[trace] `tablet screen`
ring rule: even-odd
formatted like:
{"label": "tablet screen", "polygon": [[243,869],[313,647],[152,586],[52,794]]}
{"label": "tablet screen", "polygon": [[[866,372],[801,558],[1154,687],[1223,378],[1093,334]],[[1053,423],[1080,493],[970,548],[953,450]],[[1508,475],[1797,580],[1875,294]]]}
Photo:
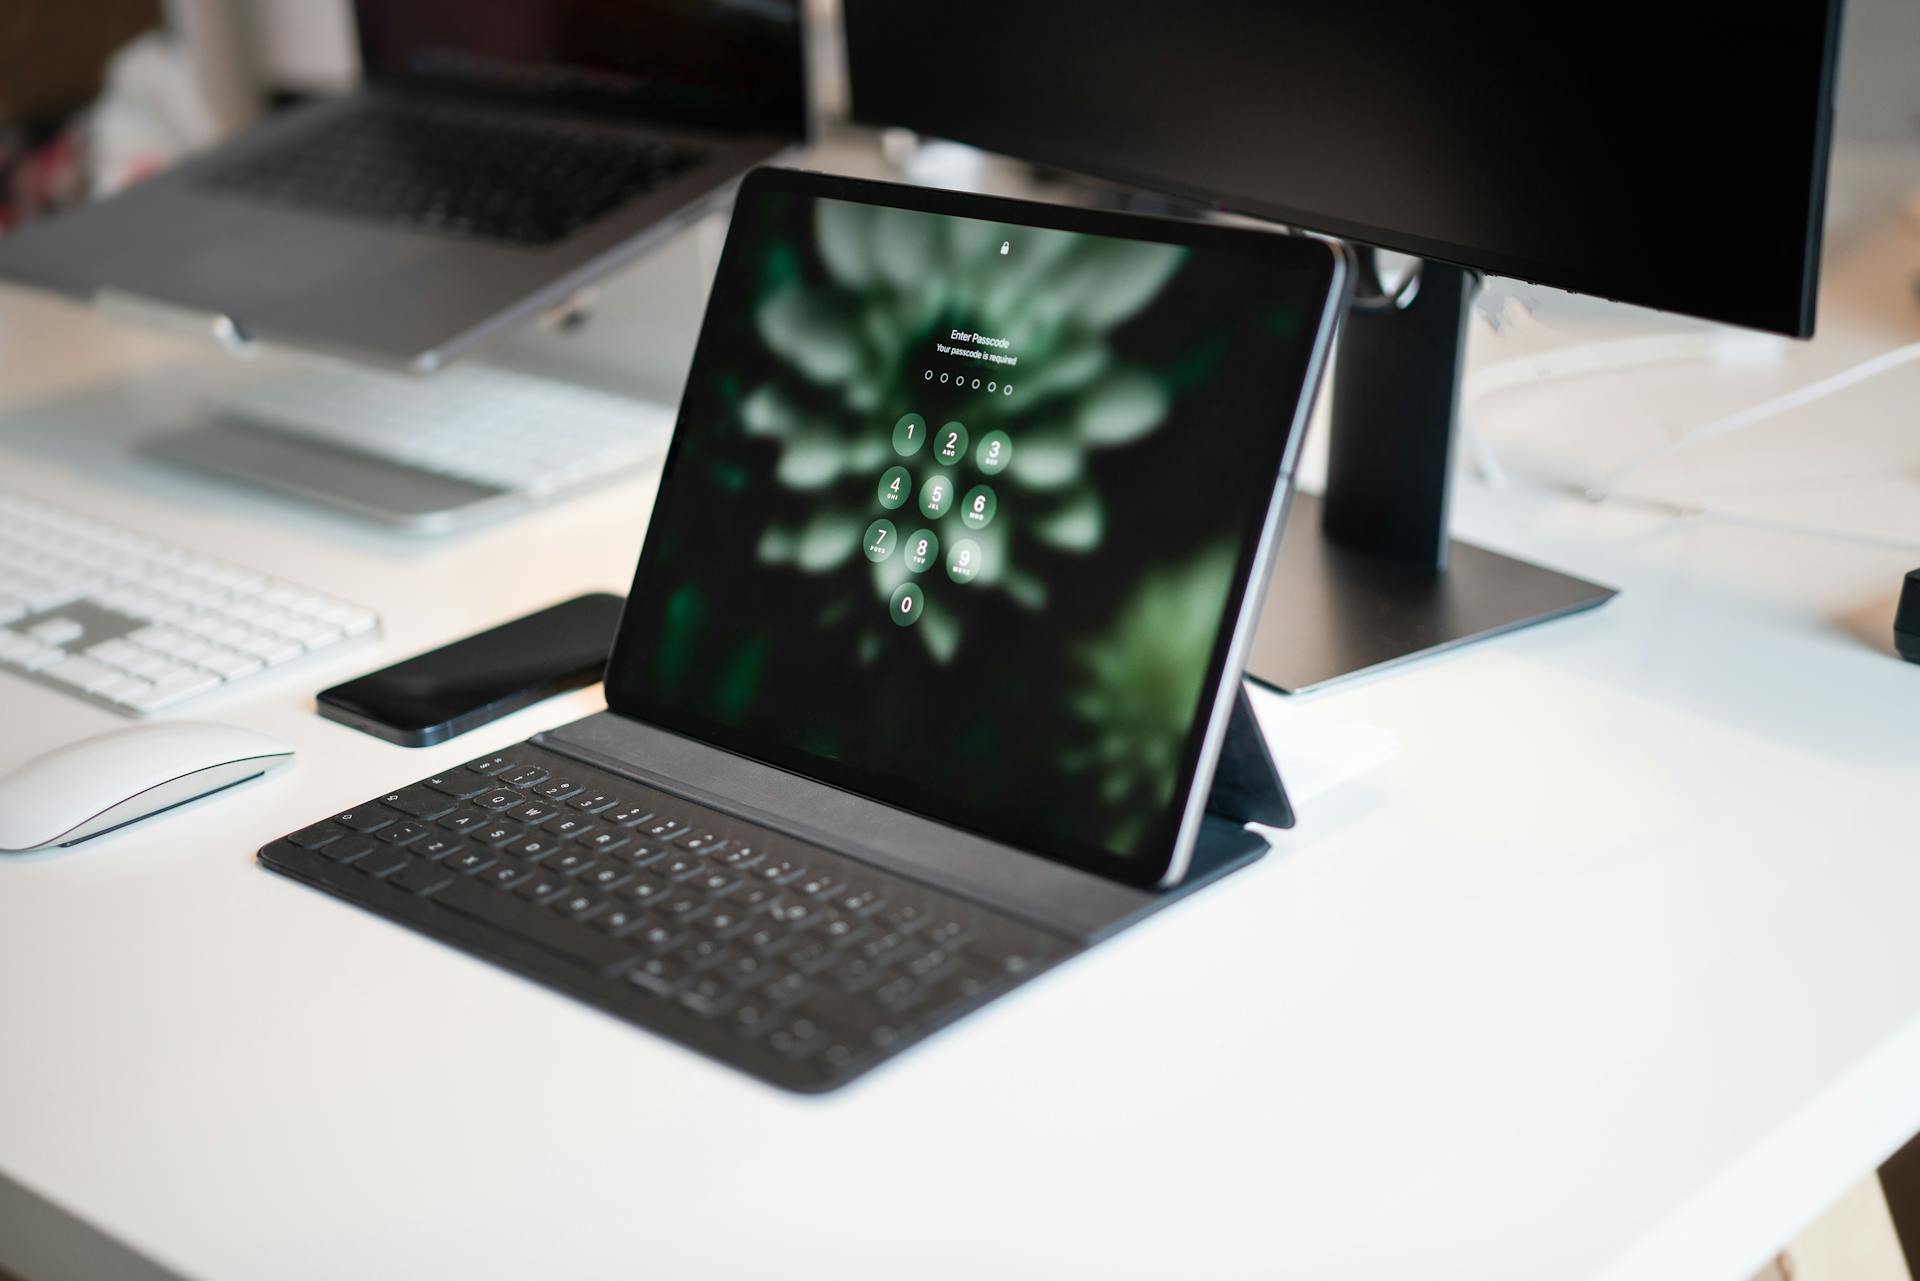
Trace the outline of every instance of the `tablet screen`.
{"label": "tablet screen", "polygon": [[1254,557],[1266,528],[1335,273],[1327,246],[1277,236],[763,171],[742,189],[608,680],[615,710],[1035,852],[1151,883],[1172,859]]}

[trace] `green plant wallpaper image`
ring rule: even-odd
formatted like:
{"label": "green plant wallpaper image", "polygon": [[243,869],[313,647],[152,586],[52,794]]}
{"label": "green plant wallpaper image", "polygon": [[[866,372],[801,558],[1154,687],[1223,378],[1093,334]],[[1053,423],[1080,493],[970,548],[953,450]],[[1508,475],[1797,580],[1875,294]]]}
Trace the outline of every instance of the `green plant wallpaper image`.
{"label": "green plant wallpaper image", "polygon": [[650,637],[636,679],[667,718],[745,752],[776,745],[795,768],[1035,849],[1076,843],[1125,857],[1173,837],[1170,814],[1243,548],[1264,517],[1275,479],[1271,453],[1294,408],[1305,335],[1280,268],[1186,248],[779,194],[740,209],[693,378],[632,611]]}

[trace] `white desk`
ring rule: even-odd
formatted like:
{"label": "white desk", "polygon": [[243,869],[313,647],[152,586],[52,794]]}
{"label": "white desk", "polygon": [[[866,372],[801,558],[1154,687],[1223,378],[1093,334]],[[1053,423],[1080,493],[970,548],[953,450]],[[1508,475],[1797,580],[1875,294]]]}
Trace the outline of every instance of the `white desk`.
{"label": "white desk", "polygon": [[[1904,505],[1906,530],[1845,540],[1463,481],[1455,512],[1465,534],[1625,588],[1607,608],[1314,699],[1314,711],[1391,730],[1401,747],[1390,763],[1310,803],[1274,856],[1142,925],[846,1090],[818,1100],[791,1097],[254,866],[252,850],[292,826],[595,707],[583,692],[434,749],[408,753],[313,716],[315,688],[570,592],[625,586],[651,498],[644,479],[463,538],[410,543],[322,512],[132,460],[122,442],[166,425],[190,381],[219,366],[181,343],[116,331],[73,307],[0,294],[0,483],[300,579],[383,610],[383,641],[189,711],[285,735],[302,755],[288,774],[88,847],[0,865],[0,1172],[193,1278],[779,1276],[1741,1277],[1920,1124],[1920,670],[1891,659],[1886,634],[1900,575],[1920,561],[1920,446],[1911,429],[1920,368],[1679,461],[1648,483],[1711,485],[1727,460],[1798,448],[1842,516],[1848,484]],[[1519,472],[1583,447],[1582,425],[1702,418],[1920,334],[1899,293],[1920,246],[1890,231],[1830,271],[1821,340],[1760,373],[1670,369],[1489,405],[1484,428]],[[0,673],[0,768],[118,720]],[[1844,468],[1816,445],[1828,431],[1865,451]]]}

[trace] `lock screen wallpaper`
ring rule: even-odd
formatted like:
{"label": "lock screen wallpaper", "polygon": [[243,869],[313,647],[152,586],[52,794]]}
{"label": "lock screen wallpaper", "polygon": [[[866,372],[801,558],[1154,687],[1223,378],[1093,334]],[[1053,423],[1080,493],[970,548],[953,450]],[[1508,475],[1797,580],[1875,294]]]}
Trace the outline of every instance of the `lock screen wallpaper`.
{"label": "lock screen wallpaper", "polygon": [[1224,251],[1262,234],[1165,244],[824,198],[765,182],[747,186],[737,207],[610,675],[609,701],[617,710],[1032,851],[1095,867],[1167,862],[1244,580],[1268,510],[1326,298],[1331,256],[1321,247]]}

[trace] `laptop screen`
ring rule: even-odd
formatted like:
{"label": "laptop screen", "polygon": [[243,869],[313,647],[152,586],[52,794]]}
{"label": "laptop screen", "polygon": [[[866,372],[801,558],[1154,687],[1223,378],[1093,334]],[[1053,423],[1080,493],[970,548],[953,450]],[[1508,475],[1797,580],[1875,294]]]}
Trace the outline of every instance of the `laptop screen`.
{"label": "laptop screen", "polygon": [[1331,286],[1334,257],[1324,246],[1295,238],[760,171],[739,198],[608,680],[614,710],[1032,851],[1151,884],[1172,860],[1252,565],[1268,522]]}
{"label": "laptop screen", "polygon": [[798,0],[356,0],[355,6],[364,72],[371,81],[412,84],[659,123],[804,136],[805,100]]}

